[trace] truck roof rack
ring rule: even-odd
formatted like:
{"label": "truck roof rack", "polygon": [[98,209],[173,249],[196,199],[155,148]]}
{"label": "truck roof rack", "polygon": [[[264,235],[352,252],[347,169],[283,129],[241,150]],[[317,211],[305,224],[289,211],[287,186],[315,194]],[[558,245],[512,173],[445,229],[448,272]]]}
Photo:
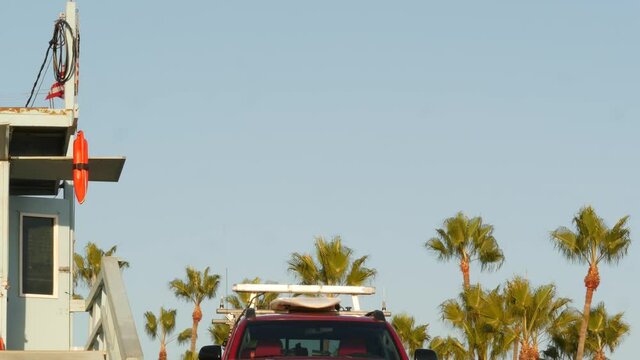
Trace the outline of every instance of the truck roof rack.
{"label": "truck roof rack", "polygon": [[[377,320],[385,320],[385,317],[391,316],[391,312],[379,310],[369,311],[362,311],[346,310],[344,311],[338,311],[332,312],[336,315],[366,316],[370,316]],[[212,323],[226,324],[233,323],[244,311],[244,309],[229,309],[221,308],[216,311],[217,314],[229,315],[230,318],[213,319]],[[245,312],[244,316],[248,318],[252,318],[256,315],[275,314],[288,314],[292,312],[285,310],[268,310],[250,309],[254,312]]]}
{"label": "truck roof rack", "polygon": [[[256,304],[255,300],[261,295],[269,293],[299,295],[324,295],[330,297],[337,295],[351,295],[352,306],[343,308],[338,305],[334,308],[324,308],[319,311],[329,311],[336,315],[368,316],[380,321],[385,321],[385,317],[391,316],[390,312],[386,310],[383,302],[383,310],[365,311],[360,310],[360,302],[358,298],[359,295],[372,295],[376,293],[376,288],[365,286],[321,285],[300,285],[278,284],[234,284],[231,289],[237,293],[246,293],[250,294],[248,307],[244,309],[226,309],[221,302],[220,308],[216,309],[216,313],[226,315],[221,319],[213,319],[211,323],[218,324],[228,324],[232,330],[241,317],[254,318],[258,315],[269,314],[288,314],[294,312],[304,311],[304,304],[300,307],[277,307],[274,309],[256,309]],[[275,301],[281,301],[284,299],[280,298]],[[298,301],[293,301],[297,306]],[[290,299],[285,298],[285,300],[294,300]],[[311,309],[307,311],[315,311]]]}
{"label": "truck roof rack", "polygon": [[[287,309],[255,309],[255,304],[254,299],[263,294],[268,293],[304,295],[323,295],[332,297],[336,295],[351,295],[353,307],[345,307],[344,310],[336,308],[333,312],[337,315],[371,316],[378,320],[391,315],[383,306],[383,310],[367,311],[361,311],[358,295],[371,295],[375,294],[375,288],[362,286],[315,285],[268,284],[261,284],[245,283],[243,284],[233,284],[232,291],[239,293],[246,293],[250,294],[250,303],[248,309],[228,309],[221,306],[215,312],[226,316],[222,319],[214,319],[212,323],[231,323],[243,316],[254,317],[255,315],[270,314],[283,314],[293,312]],[[249,312],[253,316],[248,316]]]}
{"label": "truck roof rack", "polygon": [[[351,295],[352,301],[352,309],[355,311],[360,311],[359,295],[371,295],[375,294],[375,288],[371,287],[359,286],[318,285],[301,285],[279,284],[254,284],[249,283],[245,284],[234,284],[231,289],[238,293],[250,293],[250,299],[256,298],[259,294],[270,293],[287,294],[326,295],[330,296],[339,295]],[[248,307],[256,307],[252,300]]]}

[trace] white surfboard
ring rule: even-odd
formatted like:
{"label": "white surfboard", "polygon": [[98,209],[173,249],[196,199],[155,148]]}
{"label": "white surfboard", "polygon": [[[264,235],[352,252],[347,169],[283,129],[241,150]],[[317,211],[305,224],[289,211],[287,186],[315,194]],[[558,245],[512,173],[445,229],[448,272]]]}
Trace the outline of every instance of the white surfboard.
{"label": "white surfboard", "polygon": [[293,309],[305,310],[333,310],[340,302],[340,298],[320,297],[311,297],[299,296],[301,297],[278,298],[270,302],[270,310],[281,311]]}

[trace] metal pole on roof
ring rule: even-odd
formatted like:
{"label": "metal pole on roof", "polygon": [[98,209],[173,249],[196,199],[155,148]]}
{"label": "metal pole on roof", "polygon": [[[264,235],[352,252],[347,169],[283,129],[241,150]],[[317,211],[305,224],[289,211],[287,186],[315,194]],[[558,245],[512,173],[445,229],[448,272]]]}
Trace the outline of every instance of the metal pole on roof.
{"label": "metal pole on roof", "polygon": [[351,298],[352,298],[352,302],[353,310],[356,311],[360,311],[360,306],[359,299],[357,295],[352,295]]}
{"label": "metal pole on roof", "polygon": [[9,283],[8,282],[8,267],[9,257],[8,252],[9,232],[8,228],[9,222],[9,174],[10,168],[8,159],[0,159],[0,337],[3,337],[5,344],[7,339],[7,303]]}
{"label": "metal pole on roof", "polygon": [[[73,45],[77,36],[77,28],[76,5],[74,1],[67,1],[66,8],[65,19],[72,31],[72,34],[66,34],[66,43],[70,51],[78,51],[78,49],[74,49]],[[72,71],[72,77],[64,84],[64,95],[65,109],[73,109],[75,112],[76,99],[75,92],[76,72],[76,68],[71,69],[65,69],[65,71]],[[74,62],[74,67],[77,66],[77,62]],[[77,58],[76,54],[72,54],[72,56]]]}

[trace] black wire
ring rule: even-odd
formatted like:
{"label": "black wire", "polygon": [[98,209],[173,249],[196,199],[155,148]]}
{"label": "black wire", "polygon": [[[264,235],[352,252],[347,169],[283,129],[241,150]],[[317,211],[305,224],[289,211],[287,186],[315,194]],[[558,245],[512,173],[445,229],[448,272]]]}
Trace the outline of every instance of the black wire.
{"label": "black wire", "polygon": [[[263,293],[257,293],[254,297],[250,298],[248,304],[247,303],[247,308],[251,307],[251,305],[255,299],[256,302],[258,298],[265,295],[265,292],[261,292]],[[255,305],[257,309],[257,302]]]}
{"label": "black wire", "polygon": [[[50,63],[51,65],[52,58],[49,58],[49,60],[45,68],[44,75],[43,73],[43,78],[46,76],[49,68]],[[40,81],[40,82],[36,91],[35,94],[38,95],[40,94],[41,86],[42,88],[43,81]],[[53,99],[50,99],[50,101],[51,103]],[[35,101],[35,100],[36,99],[32,100]],[[32,104],[33,106],[33,103]]]}
{"label": "black wire", "polygon": [[257,298],[264,295],[266,293],[262,292],[257,294],[253,297],[249,299],[249,301],[246,305],[246,306],[240,314],[235,320],[233,326],[231,326],[231,329],[235,328],[243,316],[244,316],[254,300],[257,300]]}
{"label": "black wire", "polygon": [[51,49],[53,45],[51,41],[50,40],[49,46],[45,54],[45,57],[39,71],[36,79],[34,83],[29,97],[25,105],[25,107],[29,107],[29,103],[30,103],[39,80],[43,69],[47,61],[48,56]]}

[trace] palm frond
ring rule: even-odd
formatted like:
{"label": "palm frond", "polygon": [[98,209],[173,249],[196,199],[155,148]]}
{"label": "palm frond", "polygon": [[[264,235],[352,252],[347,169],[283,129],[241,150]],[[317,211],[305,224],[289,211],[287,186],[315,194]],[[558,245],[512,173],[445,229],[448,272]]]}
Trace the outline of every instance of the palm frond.
{"label": "palm frond", "polygon": [[311,255],[297,253],[293,253],[288,263],[288,270],[298,277],[301,283],[306,285],[317,284],[320,277],[320,272]]}
{"label": "palm frond", "polygon": [[184,344],[190,341],[191,339],[192,333],[192,329],[190,328],[186,328],[180,332],[177,337],[177,340],[178,344]]}
{"label": "palm frond", "polygon": [[228,340],[229,335],[230,331],[230,326],[227,324],[212,324],[208,329],[211,339],[214,344],[225,345]]}
{"label": "palm frond", "polygon": [[319,261],[320,273],[324,284],[331,285],[336,285],[344,283],[347,271],[349,266],[352,249],[342,245],[341,237],[335,236],[328,243],[321,237],[317,237],[315,243],[317,260]]}
{"label": "palm frond", "polygon": [[611,230],[606,233],[599,249],[601,254],[600,258],[605,260],[609,264],[613,263],[617,264],[627,253],[631,242],[629,229],[625,227],[627,223],[629,216],[625,216],[618,221]]}
{"label": "palm frond", "polygon": [[175,296],[181,299],[192,302],[198,306],[204,299],[209,299],[214,298],[219,285],[220,275],[216,274],[210,275],[208,266],[201,272],[192,267],[188,267],[185,269],[186,273],[186,280],[174,279],[169,284],[169,288],[173,291]]}
{"label": "palm frond", "polygon": [[438,359],[461,360],[465,360],[469,359],[469,355],[463,343],[459,339],[450,336],[446,338],[440,337],[434,337],[431,341],[429,347],[437,353]]}
{"label": "palm frond", "polygon": [[608,263],[618,263],[627,253],[630,242],[630,233],[627,227],[628,216],[625,216],[618,220],[610,230],[606,225],[603,219],[598,216],[592,207],[587,206],[580,209],[573,219],[576,230],[575,232],[565,227],[560,227],[551,233],[551,237],[554,241],[556,247],[567,259],[573,262],[584,263],[591,265],[596,265],[603,260]]}
{"label": "palm frond", "polygon": [[161,327],[164,334],[169,335],[174,331],[176,323],[176,318],[177,310],[173,309],[164,309],[162,306],[160,310],[160,315],[158,319]]}
{"label": "palm frond", "polygon": [[455,300],[449,299],[440,305],[441,315],[442,320],[448,322],[454,326],[454,327],[462,329],[464,327],[465,317],[465,312],[462,306]]}
{"label": "palm frond", "polygon": [[425,243],[425,247],[430,251],[434,253],[440,261],[447,261],[455,258],[463,262],[480,261],[481,271],[490,270],[495,270],[501,267],[505,260],[504,255],[493,235],[493,226],[488,224],[483,224],[482,218],[478,216],[470,219],[462,212],[458,212],[455,216],[445,219],[443,223],[443,227],[436,229],[436,237],[431,238]]}
{"label": "palm frond", "polygon": [[392,317],[391,323],[401,340],[404,346],[412,357],[415,350],[422,347],[425,341],[429,341],[430,337],[427,332],[428,324],[416,325],[413,317],[405,313],[400,313]]}
{"label": "palm frond", "polygon": [[169,284],[170,289],[174,292],[174,295],[180,299],[188,301],[193,301],[192,296],[192,289],[189,284],[180,279],[173,279]]}
{"label": "palm frond", "polygon": [[481,266],[481,270],[496,270],[500,268],[503,264],[505,260],[504,255],[502,251],[499,247],[495,238],[491,237],[478,242],[475,253],[477,253],[477,258],[479,261]]}
{"label": "palm frond", "polygon": [[156,316],[152,312],[148,311],[144,313],[145,321],[145,332],[148,334],[151,339],[155,339],[157,336],[157,332],[158,326]]}
{"label": "palm frond", "polygon": [[368,258],[368,256],[362,256],[352,262],[350,270],[346,277],[344,284],[354,286],[359,286],[363,285],[366,281],[374,278],[376,274],[376,270],[365,267],[364,264]]}
{"label": "palm frond", "polygon": [[554,244],[557,250],[566,258],[571,262],[582,263],[586,263],[588,260],[583,253],[585,252],[584,245],[578,242],[578,236],[568,228],[564,227],[560,227],[552,232],[550,237],[554,240]]}
{"label": "palm frond", "polygon": [[425,243],[425,247],[429,250],[435,253],[439,261],[446,261],[452,258],[453,254],[442,239],[434,237],[429,240]]}
{"label": "palm frond", "polygon": [[288,262],[288,270],[294,274],[301,284],[312,285],[318,284],[325,285],[361,285],[376,275],[376,270],[364,266],[368,256],[364,256],[352,261],[353,250],[343,245],[340,236],[334,236],[330,241],[326,241],[323,237],[315,237],[314,241],[315,255],[315,259],[309,254],[305,254],[294,252]]}
{"label": "palm frond", "polygon": [[[93,242],[88,242],[84,249],[84,254],[74,253],[73,258],[73,266],[74,264],[73,274],[74,288],[81,284],[91,287],[101,270],[101,261],[104,256],[113,256],[117,249],[117,247],[113,246],[106,252],[100,248]],[[121,261],[125,265],[120,267],[127,267],[130,265],[125,261]]]}
{"label": "palm frond", "polygon": [[613,353],[628,334],[631,326],[623,320],[623,313],[618,313],[611,316],[607,313],[604,303],[597,303],[595,308],[591,309],[588,327],[588,331],[589,337],[596,340],[589,344],[592,348],[592,352],[603,351],[607,348],[609,352]]}

